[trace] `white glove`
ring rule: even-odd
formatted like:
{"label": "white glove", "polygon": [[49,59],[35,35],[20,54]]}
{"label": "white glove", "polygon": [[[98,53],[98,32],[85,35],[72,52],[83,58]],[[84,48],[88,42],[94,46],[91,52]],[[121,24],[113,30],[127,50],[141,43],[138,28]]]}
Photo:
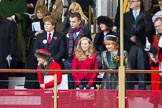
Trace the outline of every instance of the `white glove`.
{"label": "white glove", "polygon": [[148,37],[146,37],[146,40],[145,51],[149,51],[150,49],[151,44],[150,43],[148,40]]}
{"label": "white glove", "polygon": [[9,67],[10,69],[10,66],[12,58],[10,54],[6,57],[6,59]]}

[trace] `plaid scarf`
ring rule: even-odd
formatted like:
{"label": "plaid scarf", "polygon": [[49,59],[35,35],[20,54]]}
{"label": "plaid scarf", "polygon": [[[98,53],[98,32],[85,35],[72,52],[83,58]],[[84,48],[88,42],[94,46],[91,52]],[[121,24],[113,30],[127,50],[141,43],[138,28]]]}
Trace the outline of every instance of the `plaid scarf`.
{"label": "plaid scarf", "polygon": [[[68,57],[72,57],[74,53],[74,49],[76,46],[78,42],[82,35],[83,37],[84,33],[83,32],[84,26],[81,22],[80,28],[79,26],[79,29],[74,29],[70,28],[70,30],[68,32],[69,37],[68,48]],[[79,32],[79,33],[76,39],[74,40],[73,34],[75,33],[73,32]]]}

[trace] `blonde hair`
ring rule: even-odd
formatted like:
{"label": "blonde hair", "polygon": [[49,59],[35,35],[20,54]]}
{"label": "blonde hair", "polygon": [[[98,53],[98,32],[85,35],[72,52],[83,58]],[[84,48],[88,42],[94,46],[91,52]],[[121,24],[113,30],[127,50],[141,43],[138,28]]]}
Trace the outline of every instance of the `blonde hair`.
{"label": "blonde hair", "polygon": [[35,13],[36,16],[37,14],[38,9],[44,18],[48,13],[48,10],[46,6],[45,5],[41,5],[37,7]]}
{"label": "blonde hair", "polygon": [[111,45],[114,45],[114,48],[117,49],[119,48],[119,44],[117,42],[110,40],[104,40],[105,47],[107,45],[113,44]]}
{"label": "blonde hair", "polygon": [[87,23],[88,19],[84,14],[82,9],[80,5],[81,4],[79,4],[76,2],[72,2],[69,7],[68,11],[74,10],[78,10],[79,14],[80,13],[82,20],[86,21],[84,22]]}
{"label": "blonde hair", "polygon": [[[75,50],[76,57],[79,61],[83,61],[88,57],[90,57],[94,54],[95,50],[94,45],[93,47],[93,42],[87,37],[82,37],[78,42],[77,46]],[[87,40],[89,43],[89,47],[87,51],[85,52],[83,51],[81,47],[81,43],[83,40]]]}

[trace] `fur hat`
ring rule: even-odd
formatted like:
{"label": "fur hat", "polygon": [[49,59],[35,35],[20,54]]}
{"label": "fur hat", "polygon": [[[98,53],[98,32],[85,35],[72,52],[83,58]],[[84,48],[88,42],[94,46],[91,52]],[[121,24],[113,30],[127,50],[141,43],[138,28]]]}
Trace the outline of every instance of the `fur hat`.
{"label": "fur hat", "polygon": [[44,49],[37,49],[34,55],[37,57],[39,57],[47,60],[50,59],[51,55],[51,54],[48,50]]}
{"label": "fur hat", "polygon": [[119,38],[117,36],[113,35],[106,35],[104,38],[104,40],[108,40],[113,41],[119,43]]}
{"label": "fur hat", "polygon": [[113,27],[113,21],[107,16],[99,16],[97,19],[97,21],[98,27],[101,23],[104,24],[108,27]]}

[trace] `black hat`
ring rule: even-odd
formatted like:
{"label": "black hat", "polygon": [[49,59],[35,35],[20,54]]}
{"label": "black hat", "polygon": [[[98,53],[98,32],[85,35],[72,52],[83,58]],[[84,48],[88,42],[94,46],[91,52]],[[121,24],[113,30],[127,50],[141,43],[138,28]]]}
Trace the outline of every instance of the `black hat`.
{"label": "black hat", "polygon": [[119,38],[117,36],[113,35],[106,35],[104,38],[104,40],[109,40],[119,43]]}
{"label": "black hat", "polygon": [[51,55],[51,54],[48,50],[44,49],[37,49],[34,55],[37,57],[39,57],[47,60],[50,59]]}
{"label": "black hat", "polygon": [[149,52],[154,53],[152,54],[156,55],[158,51],[157,47],[156,47],[152,45],[151,44]]}
{"label": "black hat", "polygon": [[97,19],[97,24],[100,25],[100,23],[104,24],[108,27],[113,27],[113,21],[107,16],[99,16]]}

